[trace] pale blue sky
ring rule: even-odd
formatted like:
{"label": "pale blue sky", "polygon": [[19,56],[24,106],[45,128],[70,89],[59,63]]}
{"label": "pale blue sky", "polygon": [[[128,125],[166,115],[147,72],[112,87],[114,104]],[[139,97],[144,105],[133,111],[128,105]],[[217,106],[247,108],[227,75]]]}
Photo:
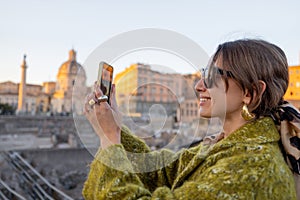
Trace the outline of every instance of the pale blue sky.
{"label": "pale blue sky", "polygon": [[[222,1],[212,0],[196,0],[192,1],[186,0],[154,0],[150,1],[144,0],[111,1],[76,0],[62,1],[54,0],[50,1],[32,0],[21,1],[13,0],[8,1],[0,0],[0,82],[8,80],[19,82],[20,76],[20,66],[24,53],[27,53],[28,70],[27,79],[28,83],[40,84],[45,81],[55,81],[59,66],[68,59],[68,52],[73,46],[77,53],[77,60],[82,64],[92,51],[104,42],[114,36],[127,31],[144,28],[155,28],[172,30],[188,37],[197,43],[210,55],[219,43],[239,36],[255,36],[267,40],[280,46],[286,53],[290,65],[299,64],[300,46],[300,1],[294,0],[281,1],[277,0],[255,0],[251,1],[231,0]],[[130,63],[124,63],[124,67]]]}

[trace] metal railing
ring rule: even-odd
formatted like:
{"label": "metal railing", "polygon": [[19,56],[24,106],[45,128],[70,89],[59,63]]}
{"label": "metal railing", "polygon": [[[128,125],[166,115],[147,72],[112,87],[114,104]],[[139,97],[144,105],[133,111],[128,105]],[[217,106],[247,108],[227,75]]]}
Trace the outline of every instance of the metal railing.
{"label": "metal railing", "polygon": [[24,197],[19,194],[14,190],[7,185],[4,181],[0,179],[0,199],[7,200],[27,200]]}
{"label": "metal railing", "polygon": [[73,199],[50,183],[25,160],[19,153],[15,152],[3,152],[4,156],[4,157],[8,162],[15,170],[18,174],[20,179],[20,184],[22,188],[32,199],[37,200],[71,200]]}

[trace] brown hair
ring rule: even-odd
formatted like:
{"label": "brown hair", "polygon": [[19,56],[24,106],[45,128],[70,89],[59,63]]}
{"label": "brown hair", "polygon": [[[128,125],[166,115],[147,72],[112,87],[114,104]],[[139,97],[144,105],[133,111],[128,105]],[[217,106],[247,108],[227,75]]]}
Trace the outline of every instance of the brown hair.
{"label": "brown hair", "polygon": [[[277,46],[263,40],[249,39],[238,40],[229,42],[219,45],[212,59],[212,64],[214,64],[218,58],[221,58],[223,68],[231,72],[233,76],[233,78],[244,91],[247,89],[253,98],[254,92],[257,92],[259,98],[255,99],[251,98],[250,109],[257,117],[271,114],[272,111],[275,110],[279,103],[283,102],[283,96],[287,89],[289,80],[287,59],[284,52]],[[259,82],[260,80],[266,82],[266,88],[262,95],[262,93]],[[228,87],[228,77],[225,76],[226,89]]]}

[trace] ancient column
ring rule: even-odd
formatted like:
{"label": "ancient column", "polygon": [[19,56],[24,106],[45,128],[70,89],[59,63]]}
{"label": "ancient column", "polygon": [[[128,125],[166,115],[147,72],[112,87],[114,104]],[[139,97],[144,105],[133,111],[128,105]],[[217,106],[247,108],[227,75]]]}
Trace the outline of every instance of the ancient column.
{"label": "ancient column", "polygon": [[26,70],[27,66],[26,61],[26,55],[24,55],[23,64],[22,62],[21,69],[21,81],[19,85],[18,102],[17,114],[25,114],[26,110],[26,101],[25,103],[26,97]]}

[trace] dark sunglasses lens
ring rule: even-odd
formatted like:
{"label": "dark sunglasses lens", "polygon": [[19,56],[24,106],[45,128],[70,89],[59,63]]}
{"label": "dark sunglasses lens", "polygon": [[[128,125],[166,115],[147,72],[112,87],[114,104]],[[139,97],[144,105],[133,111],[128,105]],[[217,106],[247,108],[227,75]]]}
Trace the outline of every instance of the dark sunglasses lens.
{"label": "dark sunglasses lens", "polygon": [[208,68],[204,68],[203,70],[202,68],[202,77],[201,78],[203,79],[204,85],[206,88],[210,88],[211,86],[211,82],[208,76]]}
{"label": "dark sunglasses lens", "polygon": [[224,70],[217,67],[212,67],[208,68],[208,67],[202,70],[202,77],[204,84],[205,87],[208,88],[212,88],[213,84],[221,77],[218,77],[218,75],[225,76],[232,78],[233,78],[232,72]]}

